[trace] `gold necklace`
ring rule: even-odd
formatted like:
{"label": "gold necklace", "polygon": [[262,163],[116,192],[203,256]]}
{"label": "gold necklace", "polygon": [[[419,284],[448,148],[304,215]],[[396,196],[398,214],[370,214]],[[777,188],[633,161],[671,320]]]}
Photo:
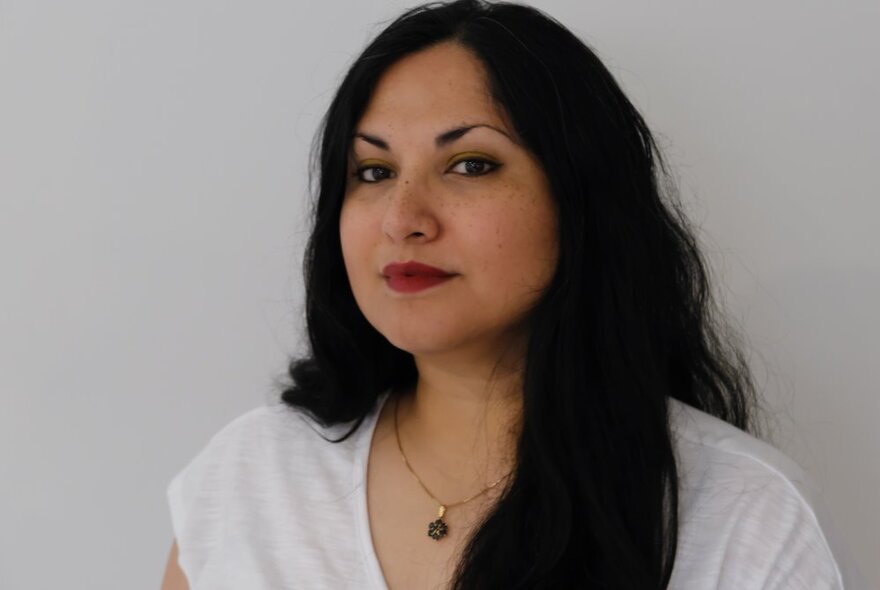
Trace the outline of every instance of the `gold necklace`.
{"label": "gold necklace", "polygon": [[504,479],[510,475],[509,473],[495,481],[482,491],[456,503],[450,504],[444,504],[433,495],[426,487],[410,465],[403,451],[399,436],[398,423],[398,417],[399,397],[395,399],[394,418],[395,433],[398,447],[400,451],[403,461],[407,468],[422,488],[438,505],[438,518],[428,524],[428,536],[437,541],[448,535],[448,525],[443,519],[447,509],[453,507],[466,503],[475,498],[487,492],[494,487]]}

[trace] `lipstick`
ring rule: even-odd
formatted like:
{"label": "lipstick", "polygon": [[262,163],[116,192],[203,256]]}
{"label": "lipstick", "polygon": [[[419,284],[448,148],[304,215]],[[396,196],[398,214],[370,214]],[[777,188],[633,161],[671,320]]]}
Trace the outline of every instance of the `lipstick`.
{"label": "lipstick", "polygon": [[452,278],[456,274],[414,261],[400,263],[392,263],[385,266],[382,272],[389,287],[394,290],[403,293],[414,293],[440,284]]}

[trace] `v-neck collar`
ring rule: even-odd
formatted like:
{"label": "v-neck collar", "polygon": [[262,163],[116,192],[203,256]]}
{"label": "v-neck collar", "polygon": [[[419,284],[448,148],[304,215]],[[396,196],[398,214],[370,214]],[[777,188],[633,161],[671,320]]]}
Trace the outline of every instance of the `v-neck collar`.
{"label": "v-neck collar", "polygon": [[389,390],[380,394],[373,412],[362,425],[364,431],[356,451],[356,458],[354,466],[356,481],[360,482],[357,497],[356,518],[361,551],[370,587],[374,590],[389,590],[373,543],[370,525],[367,497],[367,482],[369,455],[379,416],[391,392]]}

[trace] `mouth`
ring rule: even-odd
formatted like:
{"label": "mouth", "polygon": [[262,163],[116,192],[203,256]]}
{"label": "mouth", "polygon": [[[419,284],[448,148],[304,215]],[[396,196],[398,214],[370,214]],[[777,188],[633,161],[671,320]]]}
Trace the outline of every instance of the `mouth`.
{"label": "mouth", "polygon": [[401,276],[417,276],[446,277],[453,276],[455,273],[414,261],[397,263],[390,263],[383,268],[382,274],[386,277]]}
{"label": "mouth", "polygon": [[385,266],[382,272],[387,284],[392,290],[403,293],[415,293],[436,286],[453,278],[457,274],[414,261],[400,263],[392,263]]}

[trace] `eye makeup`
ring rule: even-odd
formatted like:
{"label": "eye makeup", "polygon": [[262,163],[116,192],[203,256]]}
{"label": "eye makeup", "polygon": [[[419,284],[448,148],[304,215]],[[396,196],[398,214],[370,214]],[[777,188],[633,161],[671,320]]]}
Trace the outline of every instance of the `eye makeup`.
{"label": "eye makeup", "polygon": [[[503,165],[498,160],[482,152],[470,151],[456,154],[450,159],[446,166],[445,172],[451,172],[462,163],[466,164],[465,169],[469,168],[466,163],[474,163],[486,166],[489,168],[481,171],[461,171],[453,173],[466,177],[475,177],[482,176],[492,173]],[[374,158],[368,158],[355,165],[355,169],[351,174],[355,179],[365,183],[371,184],[394,177],[396,174],[391,164],[386,161]],[[364,178],[364,174],[372,171],[373,179]]]}
{"label": "eye makeup", "polygon": [[480,152],[466,152],[457,154],[452,158],[447,166],[447,170],[450,170],[459,164],[466,162],[477,162],[489,165],[490,166],[490,170],[480,173],[467,175],[470,176],[479,176],[490,173],[500,167],[502,164],[492,157]]}
{"label": "eye makeup", "polygon": [[[378,182],[383,179],[391,177],[393,171],[390,164],[382,160],[376,159],[366,159],[356,165],[355,169],[351,175],[353,177],[358,181],[369,184]],[[383,170],[382,174],[386,174],[385,178],[368,180],[363,177],[364,173],[371,170]]]}

